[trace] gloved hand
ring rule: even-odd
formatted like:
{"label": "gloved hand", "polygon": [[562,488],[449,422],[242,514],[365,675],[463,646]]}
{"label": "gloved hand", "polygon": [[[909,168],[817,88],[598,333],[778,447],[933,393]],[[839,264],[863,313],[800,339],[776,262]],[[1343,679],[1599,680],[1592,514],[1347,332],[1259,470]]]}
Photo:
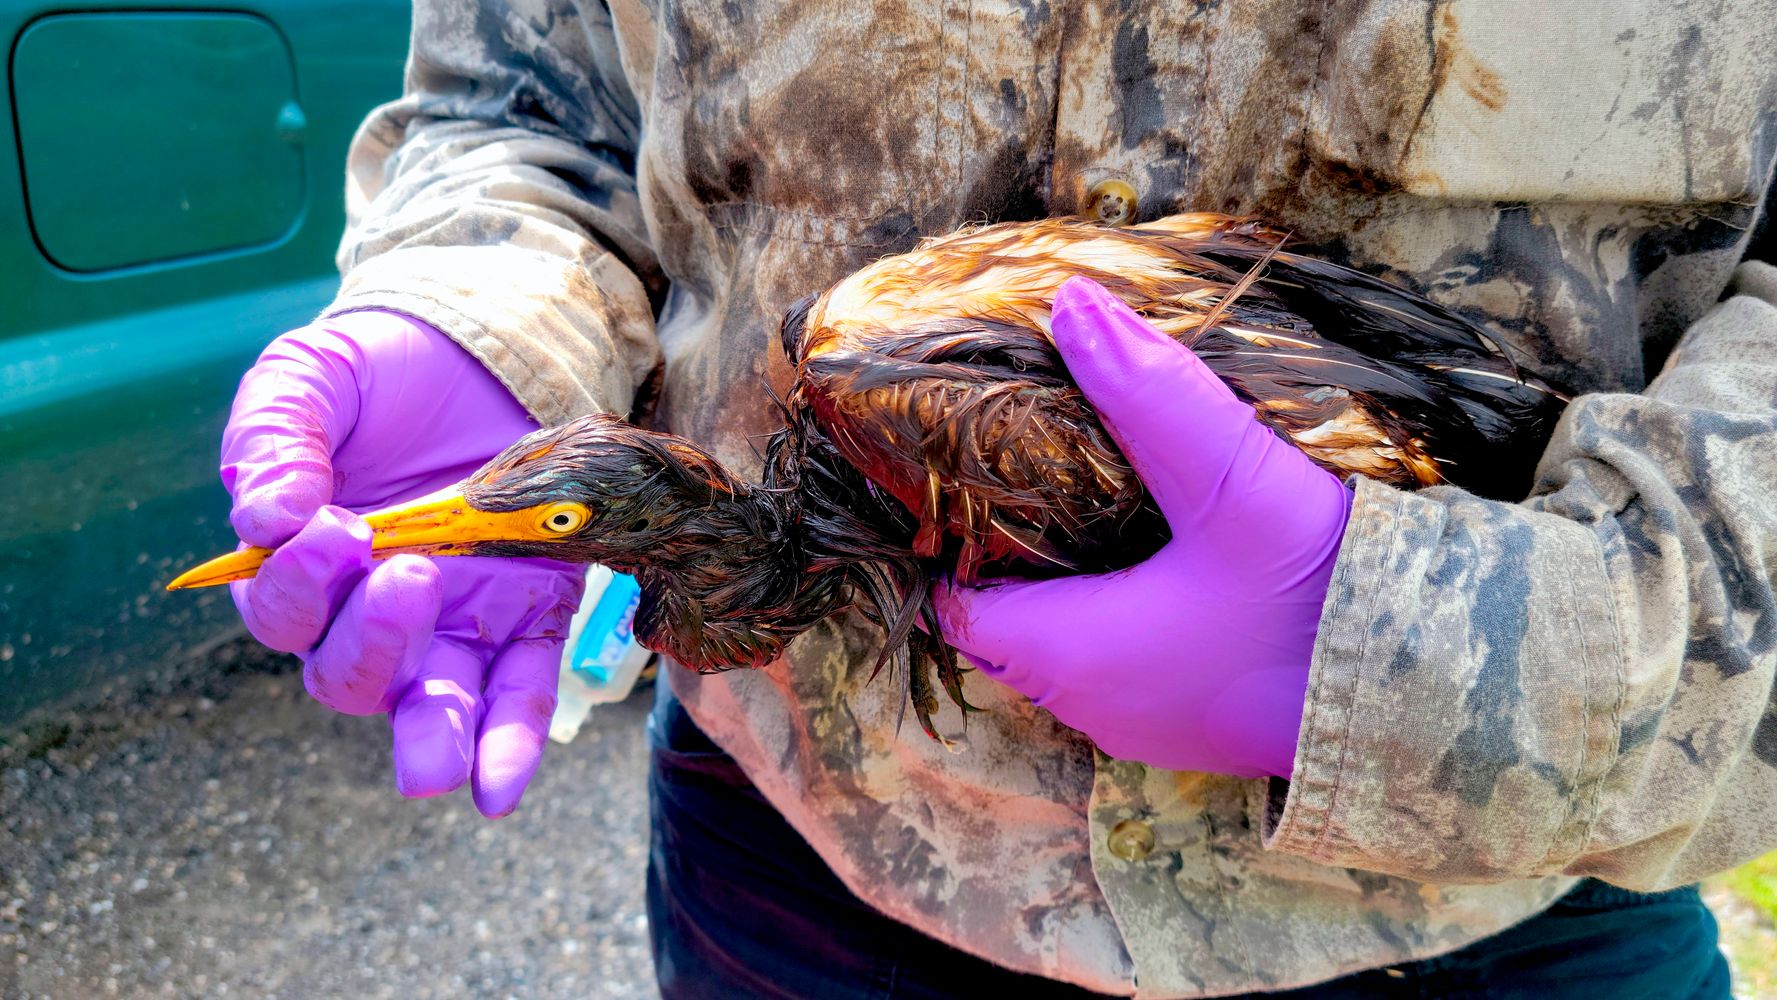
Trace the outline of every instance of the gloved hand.
{"label": "gloved hand", "polygon": [[471,355],[426,323],[393,313],[366,310],[323,320],[274,340],[243,379],[222,441],[222,480],[234,499],[230,523],[247,544],[278,548],[255,578],[231,585],[234,599],[250,631],[267,646],[301,656],[306,687],[318,701],[347,714],[391,713],[397,789],[412,798],[445,793],[470,780],[476,805],[488,817],[512,812],[538,764],[554,705],[561,649],[583,586],[583,570],[553,561],[454,557],[436,562],[410,554],[372,563],[369,527],[353,513],[423,495],[460,480],[536,425],[509,392]]}
{"label": "gloved hand", "polygon": [[1016,689],[1095,741],[1107,754],[1168,769],[1208,771],[1248,777],[1291,774],[1317,626],[1352,500],[1344,484],[1274,434],[1192,352],[1169,339],[1096,283],[1076,277],[1064,284],[1053,305],[1053,338],[1068,368],[1166,515],[1173,538],[1161,551],[1140,565],[1120,572],[970,589],[940,585],[934,594],[945,638],[984,672]]}

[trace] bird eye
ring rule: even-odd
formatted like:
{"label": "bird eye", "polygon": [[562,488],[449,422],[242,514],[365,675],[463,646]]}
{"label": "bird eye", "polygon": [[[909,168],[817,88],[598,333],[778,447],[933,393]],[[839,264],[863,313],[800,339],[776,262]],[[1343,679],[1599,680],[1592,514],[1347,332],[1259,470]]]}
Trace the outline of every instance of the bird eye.
{"label": "bird eye", "polygon": [[582,505],[574,503],[562,503],[551,506],[543,512],[540,522],[540,527],[546,534],[563,535],[572,533],[580,529],[589,519],[589,511]]}

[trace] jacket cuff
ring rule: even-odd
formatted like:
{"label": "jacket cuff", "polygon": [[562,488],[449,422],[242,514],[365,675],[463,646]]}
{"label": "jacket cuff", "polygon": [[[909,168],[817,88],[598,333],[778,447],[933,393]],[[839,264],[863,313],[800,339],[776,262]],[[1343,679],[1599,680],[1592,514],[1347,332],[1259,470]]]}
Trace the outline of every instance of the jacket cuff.
{"label": "jacket cuff", "polygon": [[591,412],[629,413],[637,385],[647,378],[658,358],[650,306],[641,282],[612,256],[601,257],[587,266],[565,266],[561,259],[508,246],[419,247],[398,249],[360,262],[345,276],[340,293],[322,318],[368,309],[390,310],[429,323],[477,358],[542,425],[551,426]]}
{"label": "jacket cuff", "polygon": [[1318,630],[1294,764],[1289,781],[1271,780],[1262,833],[1267,848],[1318,859],[1323,839],[1327,836],[1343,779],[1347,737],[1354,722],[1355,688],[1361,677],[1362,640],[1353,643],[1353,632],[1363,628],[1381,595],[1352,585],[1361,580],[1379,581],[1394,544],[1399,500],[1391,491],[1377,491],[1367,479],[1357,479],[1351,513],[1335,565]]}
{"label": "jacket cuff", "polygon": [[[1266,847],[1326,864],[1444,882],[1492,882],[1556,870],[1581,849],[1597,816],[1597,793],[1618,749],[1623,675],[1610,588],[1596,540],[1578,524],[1449,489],[1410,493],[1360,479],[1318,632],[1291,780],[1271,782],[1260,827]],[[1509,588],[1488,577],[1491,567],[1508,567]],[[1508,632],[1517,639],[1508,649],[1499,639]]]}

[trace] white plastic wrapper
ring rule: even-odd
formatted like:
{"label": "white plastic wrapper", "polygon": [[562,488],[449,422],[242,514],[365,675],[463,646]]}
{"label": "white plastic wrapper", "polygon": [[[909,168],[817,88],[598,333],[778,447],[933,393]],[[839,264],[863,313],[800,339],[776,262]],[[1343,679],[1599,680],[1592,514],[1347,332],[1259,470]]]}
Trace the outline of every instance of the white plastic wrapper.
{"label": "white plastic wrapper", "polygon": [[594,705],[619,702],[627,698],[652,654],[637,642],[632,625],[641,590],[632,577],[616,573],[604,566],[589,566],[585,596],[571,623],[558,682],[558,702],[548,734],[553,742],[568,743],[575,737]]}

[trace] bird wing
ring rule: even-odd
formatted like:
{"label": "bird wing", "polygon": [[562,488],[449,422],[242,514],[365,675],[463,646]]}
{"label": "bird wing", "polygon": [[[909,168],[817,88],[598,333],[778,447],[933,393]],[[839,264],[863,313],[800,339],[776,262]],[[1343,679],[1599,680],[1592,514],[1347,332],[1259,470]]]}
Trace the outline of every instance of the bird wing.
{"label": "bird wing", "polygon": [[970,580],[984,567],[1017,564],[1088,570],[1130,565],[1163,544],[1168,532],[1131,468],[1069,377],[1049,337],[1049,306],[1063,281],[1080,274],[1098,281],[1170,335],[1189,346],[1271,426],[1324,466],[1344,476],[1360,474],[1408,487],[1454,479],[1493,495],[1520,494],[1563,398],[1522,375],[1501,347],[1476,325],[1412,292],[1346,267],[1279,250],[1285,234],[1260,222],[1190,213],[1120,230],[1063,219],[973,228],[870,265],[793,311],[784,331],[786,349],[799,368],[796,394],[814,409],[835,450],[909,509],[921,523],[914,549],[928,558],[956,551],[959,579]]}

